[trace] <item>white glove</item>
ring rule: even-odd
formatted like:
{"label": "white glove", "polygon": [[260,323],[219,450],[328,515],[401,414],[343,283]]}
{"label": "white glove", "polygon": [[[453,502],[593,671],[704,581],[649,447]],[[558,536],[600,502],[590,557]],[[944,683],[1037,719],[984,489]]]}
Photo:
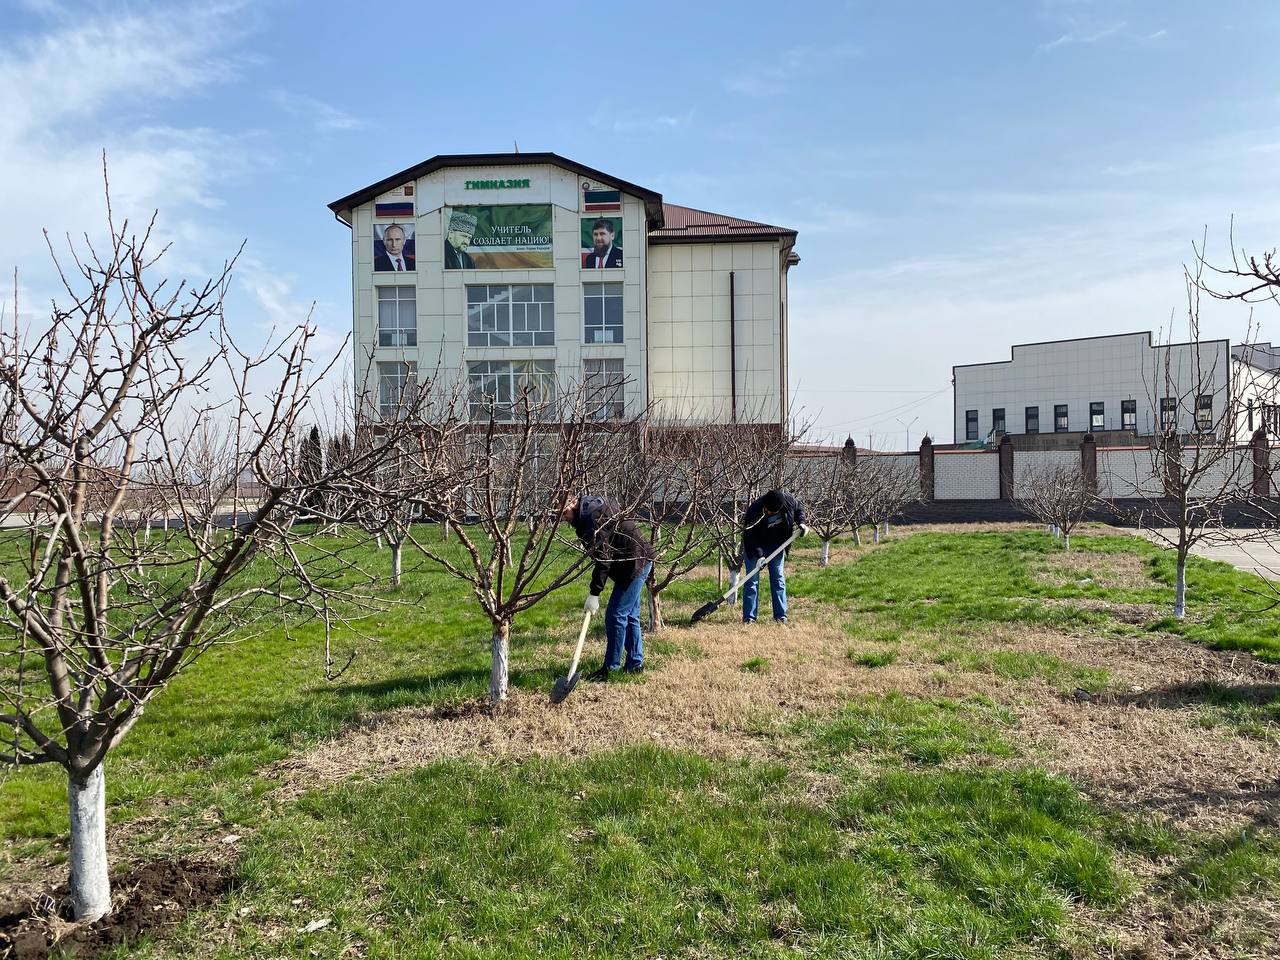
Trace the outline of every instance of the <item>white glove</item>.
{"label": "white glove", "polygon": [[595,595],[588,595],[584,604],[584,611],[593,614],[598,613],[600,605],[599,597]]}
{"label": "white glove", "polygon": [[810,532],[810,528],[804,524],[799,524],[799,538],[806,537]]}

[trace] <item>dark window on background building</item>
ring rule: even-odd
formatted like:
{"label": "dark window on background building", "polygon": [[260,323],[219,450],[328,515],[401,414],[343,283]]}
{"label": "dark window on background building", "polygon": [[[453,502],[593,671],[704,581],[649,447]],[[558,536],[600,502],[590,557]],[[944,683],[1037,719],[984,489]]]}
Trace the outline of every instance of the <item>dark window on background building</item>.
{"label": "dark window on background building", "polygon": [[1104,402],[1096,401],[1090,403],[1090,431],[1103,430],[1105,426],[1105,406]]}
{"label": "dark window on background building", "polygon": [[1054,406],[1054,432],[1068,432],[1068,405],[1064,404],[1059,404]]}
{"label": "dark window on background building", "polygon": [[992,413],[993,433],[1002,434],[1006,432],[1005,408],[993,408]]}
{"label": "dark window on background building", "polygon": [[1122,401],[1121,405],[1122,421],[1122,429],[1136,430],[1136,399],[1127,399]]}
{"label": "dark window on background building", "polygon": [[1039,434],[1039,411],[1037,406],[1025,407],[1025,433],[1030,434]]}
{"label": "dark window on background building", "polygon": [[1213,395],[1198,395],[1196,403],[1196,428],[1202,432],[1211,432],[1213,428]]}
{"label": "dark window on background building", "polygon": [[625,389],[624,360],[620,358],[588,359],[583,360],[587,395],[587,408],[592,419],[599,420],[617,419],[623,417],[625,409]]}
{"label": "dark window on background building", "polygon": [[978,410],[967,410],[965,415],[966,431],[966,440],[974,440],[978,439]]}
{"label": "dark window on background building", "polygon": [[1173,397],[1162,397],[1160,403],[1160,424],[1162,428],[1176,427],[1177,423],[1177,400]]}

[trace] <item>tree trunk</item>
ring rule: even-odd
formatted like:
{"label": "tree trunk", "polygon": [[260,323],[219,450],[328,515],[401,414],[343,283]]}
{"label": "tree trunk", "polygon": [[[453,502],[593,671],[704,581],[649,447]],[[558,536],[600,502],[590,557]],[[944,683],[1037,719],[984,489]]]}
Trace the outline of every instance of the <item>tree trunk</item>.
{"label": "tree trunk", "polygon": [[862,542],[859,528],[855,526],[853,529],[853,533],[854,541],[856,547],[862,547]]}
{"label": "tree trunk", "polygon": [[1185,619],[1186,580],[1186,569],[1187,555],[1184,550],[1180,550],[1178,555],[1177,562],[1174,608],[1174,616],[1178,619]]}
{"label": "tree trunk", "polygon": [[383,539],[381,533],[377,533],[379,534],[375,534],[375,542],[376,550],[380,552],[383,547]]}
{"label": "tree trunk", "polygon": [[499,621],[493,624],[491,648],[490,702],[493,707],[498,707],[507,699],[509,676],[509,641],[510,625],[509,621]]}
{"label": "tree trunk", "polygon": [[822,547],[820,563],[821,567],[829,567],[829,556],[830,540],[824,540],[822,543]]}
{"label": "tree trunk", "polygon": [[1063,533],[1062,539],[1063,547],[1064,551],[1069,552],[1070,548],[1070,533]]}
{"label": "tree trunk", "polygon": [[401,585],[402,560],[402,541],[393,541],[391,544],[391,581],[392,585],[398,587]]}
{"label": "tree trunk", "polygon": [[649,632],[656,633],[662,630],[664,626],[662,614],[660,595],[653,590],[651,586],[648,588],[649,606]]}
{"label": "tree trunk", "polygon": [[83,781],[73,774],[69,775],[68,788],[70,819],[70,884],[75,920],[80,921],[94,921],[111,911],[111,898],[106,845],[105,786],[103,767],[100,763]]}
{"label": "tree trunk", "polygon": [[723,591],[724,585],[724,571],[723,554],[718,552],[717,555],[717,578],[718,590]]}
{"label": "tree trunk", "polygon": [[876,522],[873,526],[873,543],[878,545],[881,541],[880,525]]}

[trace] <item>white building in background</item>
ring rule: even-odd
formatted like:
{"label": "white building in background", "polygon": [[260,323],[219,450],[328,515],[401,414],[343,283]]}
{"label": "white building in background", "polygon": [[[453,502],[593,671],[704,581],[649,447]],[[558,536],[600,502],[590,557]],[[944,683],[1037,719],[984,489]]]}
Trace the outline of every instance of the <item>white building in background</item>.
{"label": "white building in background", "polygon": [[602,416],[631,414],[648,406],[690,419],[715,422],[780,423],[787,419],[788,272],[797,262],[794,230],[668,204],[660,194],[552,153],[438,155],[329,204],[338,219],[351,228],[356,388],[389,407],[407,382],[436,374],[467,377],[473,397],[512,398],[523,385],[591,381]]}
{"label": "white building in background", "polygon": [[[988,441],[1005,433],[1026,444],[1076,443],[1084,433],[1113,434],[1114,441],[1149,436],[1172,426],[1184,434],[1215,432],[1231,397],[1237,398],[1239,413],[1234,431],[1237,440],[1245,441],[1257,427],[1265,425],[1272,436],[1280,435],[1280,413],[1277,409],[1275,358],[1269,344],[1232,346],[1228,340],[1207,340],[1196,343],[1160,344],[1149,331],[1012,346],[1009,360],[953,366],[955,443]],[[1043,434],[1064,436],[1023,439]]]}

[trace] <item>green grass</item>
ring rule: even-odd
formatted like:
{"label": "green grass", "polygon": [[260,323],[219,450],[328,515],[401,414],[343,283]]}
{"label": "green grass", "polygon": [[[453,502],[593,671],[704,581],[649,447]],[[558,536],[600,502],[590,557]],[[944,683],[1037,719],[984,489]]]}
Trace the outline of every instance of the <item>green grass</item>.
{"label": "green grass", "polygon": [[1036,677],[1053,686],[1065,689],[1082,688],[1092,692],[1101,692],[1111,681],[1110,673],[1102,669],[1074,664],[1055,656],[1034,651],[1016,650],[976,650],[952,646],[938,655],[934,662],[972,671],[990,673],[1006,679],[1026,681]]}
{"label": "green grass", "polygon": [[1280,884],[1280,834],[1249,829],[1237,832],[1196,845],[1179,866],[1174,875],[1176,892],[1188,899],[1213,902],[1221,902],[1241,894],[1263,890],[1274,891]]}
{"label": "green grass", "polygon": [[[1080,576],[1058,585],[1036,577],[1037,564],[1062,552],[1048,535],[1036,532],[994,533],[922,533],[889,543],[851,563],[822,570],[801,569],[789,575],[789,588],[797,595],[821,600],[878,620],[889,619],[899,628],[953,634],[993,623],[1025,623],[1064,628],[1127,630],[1104,612],[1041,600],[1093,599],[1128,604],[1151,604],[1171,611],[1175,570],[1172,552],[1131,536],[1094,536],[1074,538],[1071,555],[1080,565]],[[1222,563],[1192,556],[1188,564],[1188,619],[1161,619],[1150,626],[1219,648],[1244,650],[1280,663],[1280,608],[1258,611],[1261,604],[1246,591],[1257,586],[1257,579]],[[1096,557],[1116,552],[1141,556],[1151,583],[1140,587],[1103,587],[1095,581],[1082,583]]]}
{"label": "green grass", "polygon": [[769,663],[768,658],[760,657],[753,657],[743,662],[740,667],[744,672],[748,672],[756,674],[768,673]]}
{"label": "green grass", "polygon": [[[875,958],[986,958],[1060,934],[1068,901],[1110,904],[1123,888],[1103,845],[1089,837],[1094,817],[1068,785],[1036,773],[895,773],[851,789],[825,810],[790,794],[784,767],[721,763],[653,748],[636,748],[570,762],[538,759],[514,767],[445,762],[373,784],[348,784],[308,796],[253,837],[241,867],[241,887],[209,917],[198,917],[153,956],[182,956],[197,946],[207,923],[228,923],[234,933],[218,957],[301,956],[337,958],[354,943],[370,958],[463,957],[841,956]],[[331,929],[310,936],[295,932],[320,915],[333,918]],[[282,928],[279,940],[263,931]]]}
{"label": "green grass", "polygon": [[893,649],[861,652],[851,649],[847,655],[853,662],[861,666],[872,668],[883,667],[893,663],[897,660],[898,652]]}

